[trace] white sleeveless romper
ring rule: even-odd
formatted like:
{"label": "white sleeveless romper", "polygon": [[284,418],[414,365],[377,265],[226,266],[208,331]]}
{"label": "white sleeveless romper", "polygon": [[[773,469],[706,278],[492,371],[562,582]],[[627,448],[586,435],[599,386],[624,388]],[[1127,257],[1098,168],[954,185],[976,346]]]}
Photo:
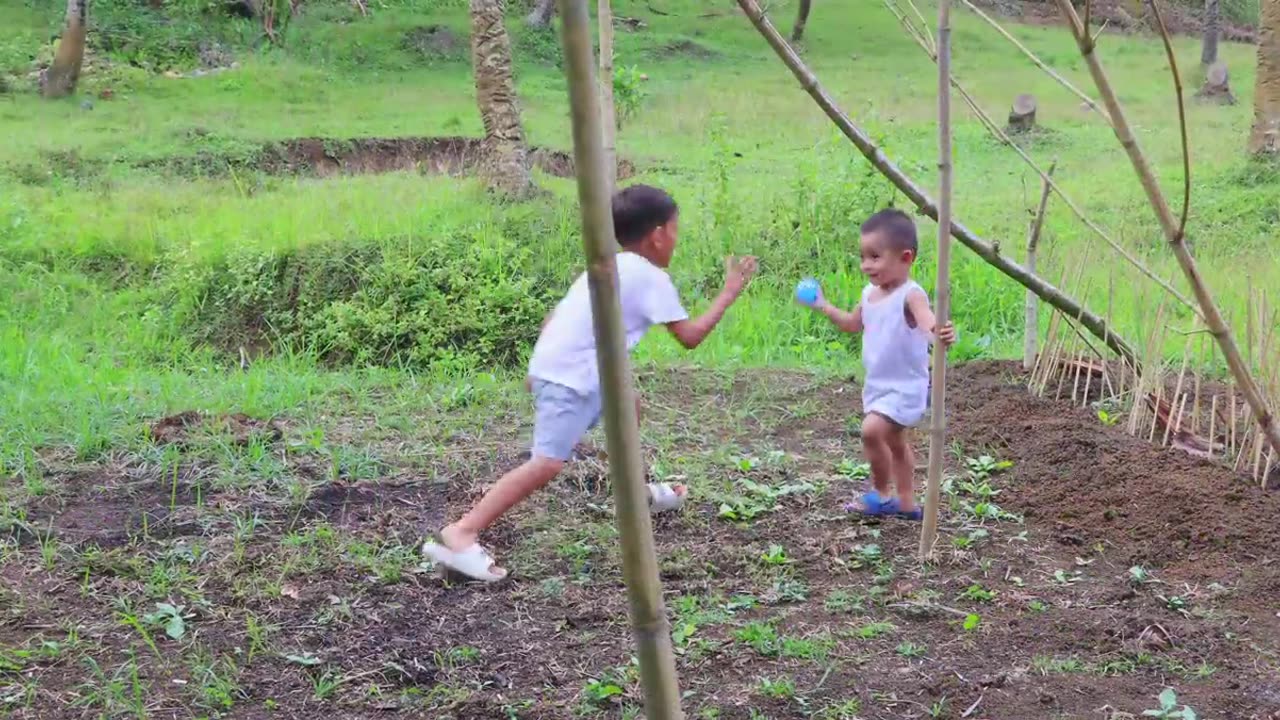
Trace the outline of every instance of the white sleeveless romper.
{"label": "white sleeveless romper", "polygon": [[885,297],[871,303],[869,299],[875,286],[869,285],[863,290],[861,306],[864,328],[862,354],[865,375],[863,393],[863,414],[878,413],[905,427],[915,426],[923,420],[927,408],[929,392],[929,338],[926,332],[908,325],[905,314],[907,295],[914,290],[923,291],[917,283],[909,280]]}

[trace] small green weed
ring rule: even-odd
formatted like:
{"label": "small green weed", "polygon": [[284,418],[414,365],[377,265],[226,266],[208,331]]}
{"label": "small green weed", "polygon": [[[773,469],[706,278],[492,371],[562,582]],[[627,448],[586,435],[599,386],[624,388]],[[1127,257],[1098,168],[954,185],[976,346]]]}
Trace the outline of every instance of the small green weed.
{"label": "small green weed", "polygon": [[787,700],[794,698],[796,694],[796,689],[794,681],[789,678],[769,679],[771,678],[761,678],[759,685],[759,692],[768,698]]}
{"label": "small green weed", "polygon": [[892,632],[897,629],[896,625],[886,622],[873,622],[860,627],[854,632],[855,636],[861,639],[868,640],[875,639]]}
{"label": "small green weed", "polygon": [[895,648],[895,652],[899,655],[906,658],[918,658],[922,657],[926,654],[927,650],[926,646],[919,645],[909,641],[904,641]]}
{"label": "small green weed", "polygon": [[1158,697],[1160,708],[1144,710],[1142,715],[1167,720],[1197,720],[1198,716],[1193,709],[1185,705],[1179,705],[1176,691],[1170,687],[1161,692]]}
{"label": "small green weed", "polygon": [[976,602],[987,603],[992,602],[996,596],[996,591],[987,589],[979,584],[972,584],[965,591],[961,593],[960,599]]}

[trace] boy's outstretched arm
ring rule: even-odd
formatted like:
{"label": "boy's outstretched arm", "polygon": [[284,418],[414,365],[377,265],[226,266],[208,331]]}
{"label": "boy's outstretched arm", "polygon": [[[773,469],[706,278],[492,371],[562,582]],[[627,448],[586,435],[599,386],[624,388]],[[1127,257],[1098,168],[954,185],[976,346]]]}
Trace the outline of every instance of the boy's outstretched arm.
{"label": "boy's outstretched arm", "polygon": [[853,333],[861,332],[864,328],[861,306],[860,302],[852,311],[846,311],[836,307],[827,302],[825,298],[819,297],[819,301],[814,304],[814,308],[821,312],[838,328],[846,332]]}
{"label": "boy's outstretched arm", "polygon": [[913,290],[907,296],[907,311],[915,322],[916,327],[933,336],[942,343],[945,348],[954,343],[955,337],[954,326],[950,321],[939,326],[936,318],[929,304],[928,298],[923,291]]}
{"label": "boy's outstretched arm", "polygon": [[707,311],[697,318],[682,320],[666,324],[667,328],[680,344],[687,349],[694,349],[706,338],[722,318],[727,310],[737,299],[756,270],[757,266],[756,258],[752,257],[736,258],[730,257],[725,259],[726,271],[724,286]]}
{"label": "boy's outstretched arm", "polygon": [[800,303],[822,313],[838,328],[846,332],[853,333],[861,332],[864,328],[862,315],[861,304],[856,305],[852,311],[845,311],[829,303],[819,287],[815,300],[811,303]]}

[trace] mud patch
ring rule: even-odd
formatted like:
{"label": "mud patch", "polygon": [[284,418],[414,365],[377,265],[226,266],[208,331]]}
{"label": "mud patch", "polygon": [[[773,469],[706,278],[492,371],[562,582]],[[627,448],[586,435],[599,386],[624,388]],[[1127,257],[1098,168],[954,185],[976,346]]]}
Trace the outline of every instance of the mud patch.
{"label": "mud patch", "polygon": [[674,58],[681,59],[689,59],[703,61],[711,61],[720,57],[720,53],[696,42],[688,39],[682,39],[648,51],[648,56],[654,59],[670,60]]}
{"label": "mud patch", "polygon": [[118,547],[137,537],[160,539],[182,535],[198,534],[200,528],[183,512],[197,501],[197,492],[181,479],[166,480],[156,477],[139,480],[109,469],[93,469],[76,472],[60,481],[64,492],[56,496],[42,498],[29,506],[28,537],[18,536],[19,541],[36,539],[50,534],[60,541],[74,545],[95,545],[102,548]]}
{"label": "mud patch", "polygon": [[[1105,22],[1107,30],[1134,33],[1159,33],[1155,18],[1147,3],[1126,2],[1122,0],[1094,0],[1091,13],[1096,22],[1091,21],[1091,27],[1100,28]],[[1062,24],[1062,16],[1056,4],[1050,0],[977,0],[977,4],[985,9],[1024,23],[1055,25]],[[1169,32],[1176,35],[1199,36],[1203,30],[1203,18],[1198,10],[1180,3],[1163,3],[1160,9]],[[1256,44],[1258,36],[1257,29],[1245,24],[1235,23],[1223,17],[1220,24],[1222,41]],[[1082,6],[1077,12],[1083,14]]]}
{"label": "mud patch", "polygon": [[196,411],[187,411],[163,418],[150,427],[150,437],[156,443],[162,445],[174,444],[183,445],[191,441],[194,435],[206,435],[215,434],[229,437],[234,444],[243,446],[255,441],[267,443],[278,441],[282,436],[282,430],[277,420],[257,420],[241,413],[213,416],[203,414]]}
{"label": "mud patch", "polygon": [[[170,158],[146,163],[148,167],[169,168],[183,175],[219,175],[227,173],[229,168],[244,168],[276,175],[310,175],[321,177],[410,171],[428,174],[459,176],[475,173],[486,158],[482,140],[468,137],[421,137],[341,139],[316,137],[292,139],[265,145],[256,153],[231,157],[203,154],[182,158]],[[534,147],[529,154],[533,166],[552,176],[566,178],[574,176],[575,161],[569,152]],[[619,160],[619,174],[623,179],[634,174],[636,165],[626,160]]]}

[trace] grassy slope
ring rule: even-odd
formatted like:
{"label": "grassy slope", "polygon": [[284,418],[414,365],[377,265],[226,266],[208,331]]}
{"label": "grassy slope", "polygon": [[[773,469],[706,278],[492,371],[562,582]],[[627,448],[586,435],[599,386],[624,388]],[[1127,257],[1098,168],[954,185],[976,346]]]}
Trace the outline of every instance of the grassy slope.
{"label": "grassy slope", "polygon": [[[322,181],[257,176],[184,181],[133,168],[137,162],[199,152],[242,153],[266,140],[308,135],[351,136],[479,134],[465,63],[417,59],[400,45],[404,31],[431,22],[466,28],[460,8],[432,15],[388,9],[365,21],[339,25],[314,17],[297,21],[287,51],[244,57],[240,71],[181,81],[120,69],[86,78],[87,92],[110,85],[117,97],[85,111],[78,100],[48,103],[26,93],[0,105],[0,135],[19,139],[0,148],[0,276],[17,290],[0,304],[7,338],[0,346],[0,455],[13,461],[44,441],[71,442],[81,451],[102,448],[117,433],[133,434],[133,417],[193,406],[242,407],[269,413],[295,407],[301,393],[342,385],[361,373],[317,372],[305,353],[258,363],[246,373],[222,373],[212,356],[175,334],[160,307],[138,316],[151,299],[137,281],[156,268],[195,267],[247,249],[269,251],[328,242],[395,243],[415,234],[479,227],[498,234],[517,210],[494,207],[475,183],[397,175]],[[683,244],[674,274],[695,306],[714,280],[719,256],[727,252],[761,254],[767,274],[693,360],[702,363],[784,364],[842,370],[856,363],[856,348],[788,302],[789,287],[803,273],[819,276],[834,297],[850,302],[862,284],[849,249],[858,219],[893,195],[859,161],[736,12],[703,17],[692,2],[671,2],[671,16],[657,16],[640,3],[619,3],[618,14],[643,18],[646,30],[619,34],[619,65],[637,65],[650,76],[641,112],[621,132],[621,152],[643,163],[642,179],[672,188],[685,206]],[[1036,92],[1050,134],[1032,149],[1042,161],[1058,158],[1062,182],[1078,202],[1161,273],[1181,281],[1159,242],[1127,163],[1106,129],[971,15],[962,12],[955,23],[956,73],[997,118],[1015,91]],[[821,8],[809,32],[807,57],[848,111],[882,139],[890,155],[930,185],[933,147],[932,68],[881,7]],[[1274,216],[1274,181],[1245,167],[1239,153],[1249,120],[1252,49],[1226,45],[1241,105],[1190,108],[1197,181],[1192,232],[1212,283],[1239,306],[1239,267],[1250,267],[1257,285],[1275,284],[1276,268],[1263,235]],[[1009,247],[1020,245],[1037,178],[965,116],[956,127],[958,217]],[[1102,47],[1145,145],[1171,190],[1180,178],[1173,110],[1160,47],[1149,40],[1109,37]],[[1121,329],[1141,338],[1156,293],[1102,253],[1059,203],[1049,218],[1050,278],[1087,256],[1082,290],[1101,308],[1110,283]],[[960,356],[1009,353],[1017,344],[1020,292],[962,252],[955,275],[957,316],[967,341]],[[551,39],[520,35],[519,83],[529,136],[538,145],[568,146],[563,81],[552,61]],[[568,280],[577,261],[570,181],[541,178],[561,200],[558,231],[543,240]],[[1089,84],[1063,30],[1022,26],[1014,32],[1084,88]],[[9,40],[40,36],[39,18],[8,8]],[[717,54],[710,61],[654,50],[689,39]],[[641,358],[671,361],[678,351],[660,336],[642,345]],[[1197,43],[1181,40],[1178,54],[1194,68]],[[930,283],[928,252],[919,275]],[[405,382],[392,372],[380,382]]]}

